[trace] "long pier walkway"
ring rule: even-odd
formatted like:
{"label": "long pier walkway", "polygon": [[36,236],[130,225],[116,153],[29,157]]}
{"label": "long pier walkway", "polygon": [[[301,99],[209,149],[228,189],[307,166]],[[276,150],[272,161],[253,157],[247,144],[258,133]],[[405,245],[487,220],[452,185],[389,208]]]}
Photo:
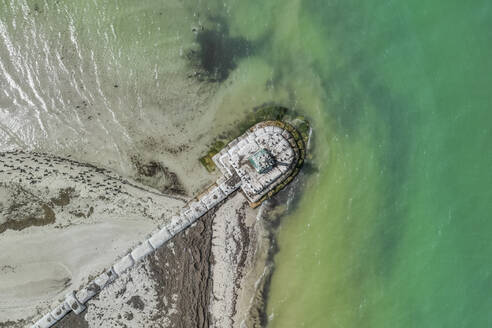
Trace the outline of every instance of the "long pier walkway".
{"label": "long pier walkway", "polygon": [[86,308],[85,303],[92,298],[130,268],[170,240],[177,234],[191,225],[202,216],[217,205],[240,187],[250,202],[251,206],[256,207],[264,200],[285,186],[297,173],[304,159],[304,148],[303,141],[293,127],[286,123],[275,121],[260,122],[251,128],[244,134],[231,142],[220,152],[213,157],[213,161],[223,174],[216,183],[186,205],[179,214],[171,218],[170,223],[158,231],[116,262],[113,266],[97,277],[86,286],[77,291],[72,291],[65,295],[65,299],[55,306],[31,327],[36,328],[48,328],[52,326],[71,311],[77,314],[82,313]]}

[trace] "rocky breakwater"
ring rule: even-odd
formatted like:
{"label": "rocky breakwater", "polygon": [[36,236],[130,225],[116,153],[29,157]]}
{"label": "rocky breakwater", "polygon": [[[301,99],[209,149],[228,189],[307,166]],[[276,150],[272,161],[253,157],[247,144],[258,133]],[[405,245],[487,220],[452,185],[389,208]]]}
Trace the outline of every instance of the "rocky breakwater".
{"label": "rocky breakwater", "polygon": [[231,142],[220,152],[213,159],[216,164],[224,175],[213,185],[182,208],[179,215],[172,216],[162,228],[155,232],[146,240],[117,261],[112,267],[97,277],[86,286],[76,291],[68,293],[63,300],[34,324],[32,328],[49,328],[71,311],[78,314],[85,310],[85,303],[92,298],[100,291],[148,255],[163,245],[177,234],[191,225],[198,219],[238,189],[245,195],[252,207],[258,206],[262,201],[271,196],[288,183],[297,172],[304,158],[304,149],[302,141],[296,140],[295,129],[289,125],[282,122],[271,121],[258,123],[241,136]]}

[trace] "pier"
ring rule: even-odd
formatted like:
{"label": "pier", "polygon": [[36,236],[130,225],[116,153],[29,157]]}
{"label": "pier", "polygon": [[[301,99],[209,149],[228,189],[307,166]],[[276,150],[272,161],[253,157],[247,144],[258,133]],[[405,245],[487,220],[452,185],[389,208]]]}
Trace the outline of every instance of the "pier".
{"label": "pier", "polygon": [[108,269],[80,290],[67,293],[65,298],[35,323],[31,328],[48,328],[52,326],[71,311],[78,315],[86,309],[85,304],[102,290],[130,268],[170,240],[177,234],[188,227],[234,192],[238,190],[244,194],[252,207],[257,207],[265,200],[272,196],[290,182],[298,172],[304,160],[305,152],[304,142],[294,127],[287,123],[278,121],[265,121],[255,125],[239,137],[233,140],[212,157],[214,163],[223,175],[211,186],[181,209],[179,214],[172,217],[168,224],[152,234],[150,238],[144,241],[128,253],[119,259]]}

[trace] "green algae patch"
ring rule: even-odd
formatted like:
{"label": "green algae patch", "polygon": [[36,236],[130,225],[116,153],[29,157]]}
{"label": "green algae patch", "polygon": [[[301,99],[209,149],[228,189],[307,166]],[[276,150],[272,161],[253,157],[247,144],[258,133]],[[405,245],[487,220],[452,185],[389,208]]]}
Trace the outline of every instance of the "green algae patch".
{"label": "green algae patch", "polygon": [[258,123],[266,121],[281,122],[286,122],[293,128],[291,132],[296,140],[303,139],[304,144],[298,147],[304,149],[304,145],[309,138],[310,124],[305,118],[294,111],[282,106],[268,104],[253,108],[251,112],[247,114],[245,118],[237,122],[235,126],[220,137],[217,137],[210,146],[206,154],[199,159],[200,163],[206,168],[208,172],[213,172],[216,168],[212,158],[216,154],[231,141],[244,133],[253,126]]}
{"label": "green algae patch", "polygon": [[212,159],[213,156],[219,152],[227,143],[221,140],[216,140],[212,145],[205,156],[201,157],[199,160],[202,165],[206,168],[208,172],[212,172],[214,171],[216,167]]}
{"label": "green algae patch", "polygon": [[237,127],[234,131],[239,131],[240,133],[234,136],[231,140],[238,137],[249,129],[256,124],[265,121],[282,121],[286,118],[290,111],[288,108],[280,106],[270,105],[265,105],[253,109],[253,111],[247,115],[244,119],[239,122]]}

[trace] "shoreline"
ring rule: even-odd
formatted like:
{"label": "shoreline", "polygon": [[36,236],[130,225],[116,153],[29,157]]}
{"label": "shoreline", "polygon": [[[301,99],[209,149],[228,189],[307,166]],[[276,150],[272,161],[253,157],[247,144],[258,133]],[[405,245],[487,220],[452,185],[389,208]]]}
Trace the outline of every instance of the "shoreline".
{"label": "shoreline", "polygon": [[[258,231],[266,232],[256,210],[250,208],[244,196],[237,191],[214,210],[204,216],[188,229],[177,235],[170,244],[161,248],[154,254],[137,266],[131,269],[87,304],[87,310],[79,316],[71,314],[54,326],[61,328],[82,328],[106,326],[141,327],[244,327],[245,322],[259,321],[250,318],[251,308],[256,305],[253,301],[258,293],[258,280],[264,277],[263,261],[267,259],[268,247],[267,233],[258,238]],[[137,307],[133,304],[132,300],[138,300]]]}
{"label": "shoreline", "polygon": [[[54,327],[97,327],[106,325],[110,322],[123,323],[129,327],[179,327],[184,320],[193,320],[192,326],[207,327],[261,327],[266,323],[264,313],[266,291],[273,271],[272,258],[272,247],[275,243],[271,222],[264,219],[276,208],[275,201],[269,201],[259,209],[250,208],[246,199],[241,192],[235,192],[217,208],[195,223],[190,229],[183,232],[167,246],[156,251],[156,255],[149,258],[123,276],[122,282],[115,282],[108,292],[103,291],[94,300],[88,302],[88,310],[80,315],[70,315]],[[0,327],[28,327],[32,316],[17,317],[17,323],[9,319],[0,323]],[[32,233],[33,229],[49,230],[51,225],[44,227],[31,227],[19,232],[8,230],[3,235]],[[74,226],[66,224],[54,229],[65,231],[77,227],[83,228],[87,226],[81,222]],[[150,311],[140,317],[131,310],[138,310],[141,303]],[[130,293],[143,290],[150,292],[147,298]],[[71,197],[65,206],[76,205],[79,197]],[[171,281],[180,281],[180,288],[170,288]],[[72,285],[82,284],[90,276],[84,275],[79,283],[70,281]],[[185,266],[190,273],[198,270],[198,275],[183,275]],[[112,314],[120,313],[125,309],[126,317],[112,317]],[[137,308],[133,307],[132,298],[138,300]],[[197,295],[202,295],[199,301],[191,301]],[[43,312],[42,306],[37,306],[37,313]],[[188,305],[194,311],[189,313]],[[126,243],[127,247],[132,243]]]}
{"label": "shoreline", "polygon": [[[3,251],[0,255],[0,291],[4,297],[0,302],[0,321],[14,327],[14,322],[37,316],[46,310],[54,298],[62,297],[68,289],[76,289],[83,285],[87,278],[98,273],[109,265],[127,249],[164,221],[163,214],[169,214],[179,209],[184,201],[154,193],[148,193],[149,188],[137,183],[131,183],[102,169],[50,155],[15,152],[2,154],[0,165],[0,192],[2,196],[0,224],[3,228],[1,233],[0,246]],[[45,222],[47,208],[52,220]]]}
{"label": "shoreline", "polygon": [[[54,90],[63,103],[51,106],[36,120],[15,103],[8,119],[9,124],[19,119],[32,129],[29,134],[22,134],[23,129],[8,131],[0,149],[6,151],[15,149],[32,150],[63,156],[109,169],[115,173],[180,198],[169,201],[177,203],[187,195],[193,195],[215,180],[214,173],[207,175],[197,160],[219,136],[232,133],[230,128],[245,123],[253,113],[241,110],[252,105],[238,101],[242,98],[235,88],[229,89],[224,81],[227,75],[234,74],[238,59],[247,55],[239,53],[227,57],[227,66],[212,67],[210,71],[204,70],[204,50],[224,39],[231,45],[237,40],[226,31],[215,25],[215,20],[205,19],[203,32],[190,31],[189,24],[200,19],[194,18],[183,25],[184,41],[178,45],[184,52],[170,51],[158,57],[159,70],[145,61],[136,66],[107,65],[106,58],[86,47],[76,56],[71,56],[74,39],[64,34],[51,47],[58,50],[64,58],[62,71],[53,70],[61,83],[45,78],[56,76],[48,71],[36,75],[51,89],[44,99],[48,104]],[[91,197],[85,198],[83,189],[75,187],[75,198],[69,197],[69,204],[64,205],[61,188],[66,189],[70,184],[52,179],[37,187],[51,189],[34,208],[20,208],[34,214],[40,225],[23,226],[5,225],[6,231],[0,234],[3,240],[13,237],[14,247],[20,238],[30,238],[43,241],[37,249],[46,249],[41,244],[50,244],[50,236],[44,236],[48,230],[52,235],[69,231],[67,239],[78,234],[74,227],[87,229],[84,240],[74,240],[69,248],[76,249],[77,258],[85,261],[82,270],[77,269],[80,262],[75,261],[69,275],[72,289],[79,288],[88,277],[96,274],[155,227],[163,223],[157,210],[149,216],[146,210],[151,207],[143,200],[132,205],[136,210],[131,221],[126,219],[127,206],[108,213],[107,206],[116,207],[111,196],[106,197],[102,192],[93,207]],[[255,277],[264,275],[261,265],[251,258],[265,251],[267,243],[251,238],[247,254],[241,263],[247,267],[242,276],[231,284],[240,285],[247,279],[249,287],[256,285]],[[239,289],[235,308],[248,308],[253,291],[242,293]],[[104,263],[94,263],[88,258],[109,247],[111,251]],[[109,225],[107,217],[111,217],[111,226],[94,242],[94,230],[99,230],[102,224]],[[13,323],[10,317],[3,321],[0,326],[21,327],[23,323]],[[85,40],[78,25],[74,25],[76,42]],[[242,229],[242,236],[253,235],[256,228],[250,226]],[[22,313],[15,318],[27,322],[33,318]],[[260,93],[260,103],[270,100],[270,94]],[[80,244],[88,244],[94,249],[88,255]],[[73,253],[67,251],[62,257],[62,261],[70,260]],[[219,68],[223,78],[211,76]],[[120,224],[124,227],[113,235],[114,227]],[[83,87],[74,92],[72,81]],[[51,31],[41,29],[39,35],[49,35]],[[56,219],[53,224],[51,213],[46,206],[52,209]],[[189,9],[188,13],[191,18],[197,8]],[[233,115],[222,115],[237,107]],[[35,310],[39,314],[45,310],[38,306]],[[21,77],[8,67],[14,77]],[[229,242],[240,242],[247,237],[241,238]],[[228,51],[233,48],[225,47],[220,51]],[[198,56],[190,56],[195,49]],[[176,10],[167,4],[164,8]],[[64,22],[60,30],[67,29]],[[253,247],[256,241],[262,246]],[[68,72],[78,72],[69,76]],[[56,277],[66,275],[57,273]]]}
{"label": "shoreline", "polygon": [[[174,266],[183,268],[191,263],[202,272],[197,278],[191,273],[185,278],[180,270],[168,275],[172,279],[181,281],[181,289],[172,295],[166,294],[166,300],[147,299],[153,317],[142,317],[147,323],[162,319],[159,326],[166,326],[166,322],[173,319],[156,314],[170,302],[174,304],[172,311],[163,311],[169,314],[180,313],[180,320],[193,320],[193,325],[209,326],[209,322],[218,327],[242,327],[250,323],[258,327],[266,322],[264,315],[265,297],[273,267],[271,263],[271,246],[275,245],[274,234],[267,230],[259,211],[250,207],[250,199],[241,192],[235,192],[228,198],[229,202],[211,212],[217,219],[205,224],[202,230],[211,230],[210,244],[190,239],[174,248],[174,241],[170,243],[172,253],[190,251],[190,245],[199,244],[209,254],[204,261],[200,248],[192,258],[173,259]],[[173,202],[183,201],[182,189],[176,190],[177,195],[164,195],[144,185],[124,179],[104,169],[67,159],[39,153],[20,152],[1,153],[4,159],[0,177],[12,185],[15,177],[19,177],[19,185],[26,173],[22,166],[28,170],[29,178],[22,184],[30,186],[31,194],[37,192],[37,199],[42,199],[41,206],[51,206],[53,217],[60,216],[55,229],[71,230],[73,226],[85,228],[88,224],[93,228],[96,223],[105,223],[114,216],[128,216],[128,210],[137,217],[149,219],[150,224],[165,223],[163,211],[170,215],[177,211],[168,207]],[[95,269],[89,261],[89,269],[82,270],[76,268],[78,262],[71,263],[73,267],[63,279],[63,286],[59,287],[56,297],[77,286],[100,270],[101,261]],[[127,290],[126,285],[92,311],[88,311],[84,317],[90,326],[101,326],[100,318],[105,318],[103,311]],[[134,275],[144,281],[153,280],[154,284],[144,287],[159,295],[159,286],[168,284],[159,280],[160,276],[155,274],[147,277],[137,271]],[[92,244],[90,232],[75,235],[89,236],[84,242],[75,240],[67,250],[80,249],[80,256],[87,256],[85,247],[79,245]],[[140,168],[143,176],[151,176],[161,168],[158,164]],[[21,236],[34,230],[39,232],[53,228],[50,221],[46,227],[17,229]],[[185,291],[193,295],[207,295],[208,301],[193,302],[186,298]],[[160,266],[149,262],[146,268],[137,267],[147,273],[159,271]],[[184,315],[186,305],[191,305],[197,312]],[[129,311],[128,321],[138,317]],[[45,302],[41,307],[36,307],[37,312],[49,305]],[[180,178],[174,174],[172,181],[177,182]],[[9,229],[7,235],[18,233]],[[74,279],[71,272],[76,272],[78,278]],[[19,207],[14,203],[8,210]],[[131,274],[127,283],[134,281]],[[116,204],[118,210],[109,210]],[[135,327],[144,325],[141,320]],[[68,252],[68,260],[74,255]],[[93,311],[100,313],[91,317]],[[89,207],[95,200],[97,205]],[[125,252],[114,250],[120,255]],[[207,276],[205,283],[200,279]],[[116,320],[108,316],[106,320]],[[90,216],[95,213],[96,219]],[[204,237],[199,233],[197,238]]]}

